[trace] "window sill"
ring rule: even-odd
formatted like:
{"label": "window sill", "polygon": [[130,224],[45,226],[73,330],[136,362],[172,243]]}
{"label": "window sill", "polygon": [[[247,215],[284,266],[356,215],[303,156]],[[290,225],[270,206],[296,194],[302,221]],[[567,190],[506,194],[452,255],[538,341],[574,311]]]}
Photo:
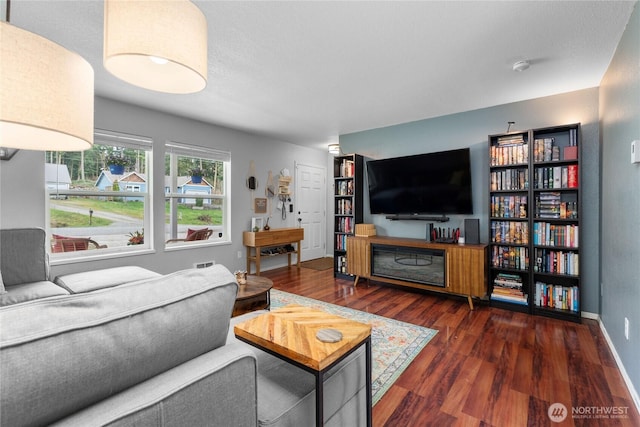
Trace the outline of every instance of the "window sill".
{"label": "window sill", "polygon": [[188,242],[184,242],[176,243],[168,245],[165,243],[164,251],[169,252],[178,251],[188,249],[194,249],[219,246],[231,245],[232,242],[228,240],[220,240],[218,241],[214,241],[208,242],[204,241],[198,242],[199,241]]}
{"label": "window sill", "polygon": [[152,254],[156,253],[156,250],[151,248],[142,248],[140,249],[134,249],[123,251],[112,252],[96,253],[102,251],[98,250],[86,251],[88,252],[94,252],[90,255],[74,256],[71,257],[63,256],[58,257],[53,254],[49,255],[51,266],[79,263],[126,257],[144,255]]}

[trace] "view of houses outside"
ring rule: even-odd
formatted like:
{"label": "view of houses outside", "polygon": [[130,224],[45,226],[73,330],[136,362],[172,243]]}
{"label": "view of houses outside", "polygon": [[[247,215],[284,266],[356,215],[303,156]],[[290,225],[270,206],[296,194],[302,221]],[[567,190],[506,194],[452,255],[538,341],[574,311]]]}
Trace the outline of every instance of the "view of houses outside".
{"label": "view of houses outside", "polygon": [[[150,209],[148,205],[150,186],[148,171],[151,156],[147,150],[97,145],[84,152],[46,152],[45,173],[46,187],[49,192],[49,216],[50,232],[53,238],[79,238],[92,240],[71,250],[124,247],[131,245],[144,244],[143,236]],[[211,196],[223,194],[223,162],[181,156],[177,158],[176,188],[171,187],[170,155],[166,158],[164,193],[173,196],[173,206],[177,211],[175,216],[169,215],[172,207],[171,197],[166,200],[166,240],[180,241],[187,238],[188,230],[209,228],[214,230],[222,224],[222,200]],[[52,239],[52,252],[63,252],[63,246]],[[177,218],[177,227],[170,227],[171,217]],[[66,252],[69,245],[64,245]]]}

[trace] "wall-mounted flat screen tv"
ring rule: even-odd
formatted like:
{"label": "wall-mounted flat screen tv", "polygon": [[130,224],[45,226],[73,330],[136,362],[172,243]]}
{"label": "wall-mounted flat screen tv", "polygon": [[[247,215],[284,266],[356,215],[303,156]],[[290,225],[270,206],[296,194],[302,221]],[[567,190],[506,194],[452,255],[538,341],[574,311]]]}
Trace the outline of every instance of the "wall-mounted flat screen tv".
{"label": "wall-mounted flat screen tv", "polygon": [[470,148],[459,149],[401,157],[367,161],[370,210],[372,214],[472,214],[472,183],[470,165]]}

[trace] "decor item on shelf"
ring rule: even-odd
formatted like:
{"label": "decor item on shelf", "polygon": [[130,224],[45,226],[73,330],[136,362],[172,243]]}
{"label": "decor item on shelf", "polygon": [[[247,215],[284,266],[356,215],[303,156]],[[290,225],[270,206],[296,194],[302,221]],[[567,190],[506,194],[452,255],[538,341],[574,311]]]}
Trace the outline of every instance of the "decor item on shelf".
{"label": "decor item on shelf", "polygon": [[10,1],[6,1],[6,22],[0,22],[0,76],[0,129],[2,147],[33,150],[77,151],[92,148],[94,136],[94,74],[91,65],[80,56],[45,38],[14,26],[10,24]]}
{"label": "decor item on shelf", "polygon": [[205,88],[207,81],[207,24],[205,16],[195,4],[188,0],[164,1],[157,2],[147,1],[106,0],[104,11],[104,43],[103,60],[105,68],[115,76],[131,84],[147,89],[166,93],[185,94],[198,92]]}
{"label": "decor item on shelf", "polygon": [[139,245],[144,243],[144,229],[141,231],[137,231],[137,230],[128,234],[129,238],[127,245]]}
{"label": "decor item on shelf", "polygon": [[192,184],[199,184],[202,182],[202,178],[204,174],[204,172],[201,168],[197,167],[196,167],[190,170],[191,179]]}
{"label": "decor item on shelf", "polygon": [[125,167],[129,164],[128,159],[124,157],[121,153],[111,152],[105,157],[105,162],[109,168],[110,172],[115,175],[123,175]]}
{"label": "decor item on shelf", "polygon": [[270,230],[269,221],[269,219],[271,218],[267,217],[265,224],[263,228],[264,231],[268,231]]}

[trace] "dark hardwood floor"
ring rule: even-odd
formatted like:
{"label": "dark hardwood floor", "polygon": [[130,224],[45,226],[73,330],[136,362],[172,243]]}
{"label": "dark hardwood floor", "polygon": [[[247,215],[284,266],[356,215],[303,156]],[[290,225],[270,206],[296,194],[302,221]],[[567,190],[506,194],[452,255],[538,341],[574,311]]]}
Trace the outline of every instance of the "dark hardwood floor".
{"label": "dark hardwood floor", "polygon": [[[319,271],[305,268],[285,267],[261,273],[275,282],[273,288],[435,329],[439,331],[373,409],[373,417],[375,426],[614,426],[640,426],[640,418],[597,322],[585,319],[579,324],[507,311],[479,304],[474,311],[470,311],[466,299],[414,292],[390,287],[380,283],[361,281],[355,289],[350,281],[335,279],[331,270]],[[612,407],[625,418],[573,418],[572,408],[582,411],[610,411]],[[547,414],[549,406],[556,402],[564,404],[569,416],[561,423],[552,422]]]}

